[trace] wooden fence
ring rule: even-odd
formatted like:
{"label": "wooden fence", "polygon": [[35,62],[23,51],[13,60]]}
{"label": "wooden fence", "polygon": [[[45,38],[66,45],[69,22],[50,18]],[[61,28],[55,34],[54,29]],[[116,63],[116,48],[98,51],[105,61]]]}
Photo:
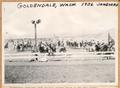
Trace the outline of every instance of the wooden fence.
{"label": "wooden fence", "polygon": [[26,52],[28,53],[23,52],[25,53],[20,52],[22,53],[18,53],[4,54],[5,61],[6,60],[11,60],[9,61],[14,60],[21,60],[25,61],[23,60],[27,61],[25,60],[29,61],[33,60],[38,59],[42,61],[43,58],[47,60],[80,60],[85,59],[83,60],[88,59],[93,59],[97,60],[106,59],[115,58],[115,53],[111,51],[106,51],[108,52],[72,52],[58,53],[54,53],[54,55],[52,56],[48,56],[48,54],[46,53],[38,53],[40,52],[36,53],[32,53],[28,52],[30,53]]}

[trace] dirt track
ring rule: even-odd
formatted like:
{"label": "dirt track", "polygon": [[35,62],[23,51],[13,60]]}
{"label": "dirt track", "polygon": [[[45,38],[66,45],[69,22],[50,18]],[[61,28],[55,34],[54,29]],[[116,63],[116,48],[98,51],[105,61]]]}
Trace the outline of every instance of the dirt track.
{"label": "dirt track", "polygon": [[115,65],[114,60],[108,60],[98,61],[94,61],[90,60],[92,61],[62,61],[40,62],[6,62],[5,69],[5,82],[8,83],[94,83],[98,82],[103,83],[111,83],[115,81]]}

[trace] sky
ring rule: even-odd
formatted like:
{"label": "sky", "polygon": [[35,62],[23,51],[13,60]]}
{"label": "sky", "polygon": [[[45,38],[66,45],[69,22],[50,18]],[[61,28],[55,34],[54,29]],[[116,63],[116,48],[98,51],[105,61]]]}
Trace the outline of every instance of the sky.
{"label": "sky", "polygon": [[8,38],[30,38],[34,37],[34,25],[30,22],[33,20],[41,19],[41,23],[39,24],[37,24],[37,36],[40,37],[47,37],[55,35],[60,36],[77,36],[75,35],[81,36],[85,35],[103,33],[110,30],[110,31],[115,32],[118,26],[118,21],[117,19],[118,15],[117,11],[118,12],[116,7],[78,7],[72,8],[68,7],[62,8],[34,8],[18,9],[16,5],[19,4],[14,2],[9,3],[5,2],[7,3],[3,3],[2,14],[3,12],[2,16],[3,20],[2,19],[3,32],[4,36]]}

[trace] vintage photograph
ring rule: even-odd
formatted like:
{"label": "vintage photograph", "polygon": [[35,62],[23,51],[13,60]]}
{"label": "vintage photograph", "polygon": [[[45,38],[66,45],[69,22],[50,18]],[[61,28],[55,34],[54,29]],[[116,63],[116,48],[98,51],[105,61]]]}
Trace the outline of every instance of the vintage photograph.
{"label": "vintage photograph", "polygon": [[59,6],[60,2],[55,3],[41,2],[30,2],[32,3],[26,2],[22,3],[16,2],[4,2],[2,5],[2,20],[3,54],[4,84],[17,84],[34,83],[32,84],[41,83],[87,83],[116,83],[117,77],[117,72],[118,66],[117,68],[118,61],[117,63],[118,55],[117,57],[118,47],[118,42],[117,38],[118,34],[118,8],[113,6],[78,6],[83,2],[77,2],[77,4],[68,2],[66,6]]}

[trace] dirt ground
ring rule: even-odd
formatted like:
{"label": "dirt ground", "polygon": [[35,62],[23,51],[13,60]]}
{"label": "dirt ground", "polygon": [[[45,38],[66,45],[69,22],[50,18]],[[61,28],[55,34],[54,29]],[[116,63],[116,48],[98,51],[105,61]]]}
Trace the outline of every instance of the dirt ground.
{"label": "dirt ground", "polygon": [[84,60],[82,61],[59,61],[41,62],[5,62],[5,83],[114,83],[115,81],[115,60],[99,60],[101,61],[95,60],[88,60],[84,61]]}

